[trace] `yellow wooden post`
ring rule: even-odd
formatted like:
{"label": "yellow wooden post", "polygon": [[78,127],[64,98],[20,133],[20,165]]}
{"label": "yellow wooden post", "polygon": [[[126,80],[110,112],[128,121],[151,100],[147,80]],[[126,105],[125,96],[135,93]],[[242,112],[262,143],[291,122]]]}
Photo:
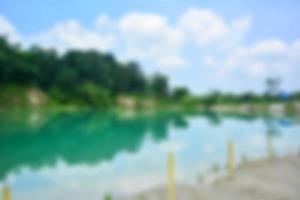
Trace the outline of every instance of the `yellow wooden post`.
{"label": "yellow wooden post", "polygon": [[227,143],[227,170],[229,175],[232,175],[234,171],[234,166],[235,168],[234,163],[235,165],[234,156],[234,142],[231,140],[230,139]]}
{"label": "yellow wooden post", "polygon": [[8,186],[4,186],[3,191],[3,200],[11,200],[12,199],[11,196],[10,188]]}
{"label": "yellow wooden post", "polygon": [[173,152],[169,152],[167,156],[167,189],[167,199],[170,200],[175,200],[175,167],[175,156]]}

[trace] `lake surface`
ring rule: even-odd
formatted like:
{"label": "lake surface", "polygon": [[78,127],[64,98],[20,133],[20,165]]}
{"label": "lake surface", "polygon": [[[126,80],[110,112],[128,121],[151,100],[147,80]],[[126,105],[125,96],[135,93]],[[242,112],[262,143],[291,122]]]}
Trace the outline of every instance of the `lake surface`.
{"label": "lake surface", "polygon": [[176,160],[175,170],[177,183],[193,184],[199,181],[207,180],[214,175],[223,173],[226,165],[227,142],[234,142],[235,158],[237,163],[247,160],[264,158],[270,154],[281,155],[298,151],[300,146],[300,126],[299,119],[287,117],[256,116],[246,115],[229,115],[223,116],[214,113],[182,112],[167,112],[139,114],[129,113],[119,114],[104,112],[82,112],[72,113],[41,111],[27,111],[5,112],[1,111],[0,116],[0,188],[7,185],[10,189],[14,200],[37,200],[68,199],[77,200],[88,199],[92,200],[101,199],[107,193],[117,196],[130,195],[147,190],[157,186],[165,186],[167,179],[167,155],[171,152],[175,154]]}

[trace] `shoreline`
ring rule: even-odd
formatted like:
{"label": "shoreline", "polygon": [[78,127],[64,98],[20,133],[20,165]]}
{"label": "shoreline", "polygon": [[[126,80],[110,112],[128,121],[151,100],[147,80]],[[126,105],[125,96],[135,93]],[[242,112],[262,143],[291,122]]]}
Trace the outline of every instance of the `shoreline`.
{"label": "shoreline", "polygon": [[[247,162],[238,166],[232,175],[222,176],[215,179],[211,184],[200,183],[200,182],[195,185],[184,185],[176,184],[175,190],[177,200],[196,200],[200,199],[213,200],[251,200],[255,199],[260,200],[281,200],[285,199],[290,200],[296,200],[300,198],[300,154],[287,155],[270,159],[262,159]],[[150,190],[130,197],[119,198],[123,200],[160,200],[167,199],[167,190],[163,185]]]}

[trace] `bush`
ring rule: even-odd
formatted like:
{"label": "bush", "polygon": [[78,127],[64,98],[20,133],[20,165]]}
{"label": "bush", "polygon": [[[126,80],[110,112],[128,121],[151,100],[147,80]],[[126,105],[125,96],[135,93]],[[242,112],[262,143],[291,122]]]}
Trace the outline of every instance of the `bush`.
{"label": "bush", "polygon": [[109,93],[106,90],[99,86],[97,86],[91,83],[84,83],[78,90],[78,99],[82,100],[84,104],[85,103],[94,106],[101,107],[105,107],[110,106],[112,101],[111,100]]}
{"label": "bush", "polygon": [[172,98],[177,101],[179,101],[183,99],[188,96],[189,96],[189,90],[187,88],[183,87],[177,87],[179,88],[175,88],[172,93]]}

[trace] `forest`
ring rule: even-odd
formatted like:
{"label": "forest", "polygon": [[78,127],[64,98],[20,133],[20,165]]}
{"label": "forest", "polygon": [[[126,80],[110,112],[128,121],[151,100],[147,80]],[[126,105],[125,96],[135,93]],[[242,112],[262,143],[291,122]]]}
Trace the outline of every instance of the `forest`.
{"label": "forest", "polygon": [[246,102],[261,102],[284,101],[296,99],[300,97],[299,93],[295,93],[291,95],[280,93],[275,91],[278,83],[271,79],[267,80],[266,92],[260,95],[250,92],[246,92],[242,94],[223,93],[216,91],[200,96],[192,95],[186,87],[170,88],[168,79],[165,75],[158,73],[148,76],[144,73],[138,63],[134,62],[123,63],[117,60],[112,54],[99,52],[92,50],[87,51],[75,50],[70,50],[61,55],[53,49],[45,49],[35,46],[28,49],[21,48],[20,45],[9,43],[5,37],[0,37],[0,88],[1,86],[0,103],[7,88],[12,88],[15,93],[25,88],[37,88],[58,104],[67,104],[69,103],[105,107],[115,104],[118,96],[133,96],[142,99],[153,98],[159,101],[178,103],[181,105],[190,105],[201,104],[206,106],[210,106],[214,104],[234,104]]}
{"label": "forest", "polygon": [[150,77],[146,77],[138,64],[134,62],[122,63],[118,61],[113,55],[98,52],[92,50],[88,51],[72,50],[60,55],[54,50],[48,50],[35,46],[25,50],[16,45],[10,44],[4,37],[0,37],[0,82],[1,86],[8,86],[37,87],[57,101],[61,103],[66,103],[74,101],[78,102],[105,106],[110,103],[109,101],[119,95],[125,94],[130,95],[166,97],[169,91],[168,80],[166,76],[157,73]]}

